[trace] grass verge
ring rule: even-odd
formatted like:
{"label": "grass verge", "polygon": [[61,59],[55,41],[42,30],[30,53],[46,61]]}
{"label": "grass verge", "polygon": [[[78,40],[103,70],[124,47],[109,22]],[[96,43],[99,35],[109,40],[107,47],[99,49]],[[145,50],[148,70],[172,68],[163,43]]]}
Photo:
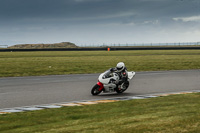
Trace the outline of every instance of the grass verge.
{"label": "grass verge", "polygon": [[24,132],[33,133],[31,132],[45,133],[78,132],[99,132],[104,133],[111,132],[115,133],[152,132],[171,132],[175,133],[184,132],[193,132],[195,133],[200,132],[200,93],[195,93],[193,94],[188,94],[174,95],[170,96],[139,100],[122,101],[113,103],[107,103],[95,105],[76,107],[63,107],[59,109],[48,109],[37,111],[0,115],[0,133],[11,133],[15,132],[20,133]]}
{"label": "grass verge", "polygon": [[41,52],[0,52],[0,77],[23,76],[47,75],[68,74],[96,73],[100,73],[111,67],[115,67],[118,62],[122,61],[127,65],[128,70],[141,71],[149,71],[172,70],[197,69],[200,69],[200,50],[139,50],[137,51],[109,51],[111,52],[103,51],[77,51]]}

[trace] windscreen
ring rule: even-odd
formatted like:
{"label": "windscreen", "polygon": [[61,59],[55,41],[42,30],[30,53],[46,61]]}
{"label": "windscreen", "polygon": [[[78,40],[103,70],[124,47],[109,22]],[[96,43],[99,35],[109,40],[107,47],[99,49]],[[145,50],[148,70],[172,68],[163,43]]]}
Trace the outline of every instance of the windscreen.
{"label": "windscreen", "polygon": [[103,77],[103,79],[112,77],[112,72],[108,70],[109,71],[106,71]]}

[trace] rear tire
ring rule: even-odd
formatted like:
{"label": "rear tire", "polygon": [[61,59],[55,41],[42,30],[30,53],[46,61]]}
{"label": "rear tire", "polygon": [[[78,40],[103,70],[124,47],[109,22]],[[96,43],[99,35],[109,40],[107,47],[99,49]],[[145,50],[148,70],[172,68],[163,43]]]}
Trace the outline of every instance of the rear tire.
{"label": "rear tire", "polygon": [[127,89],[129,86],[129,81],[126,81],[123,86],[124,88],[125,89],[120,89],[120,91],[117,87],[116,92],[118,93],[122,93],[127,90]]}
{"label": "rear tire", "polygon": [[96,84],[92,89],[91,92],[92,95],[97,95],[101,93],[102,91],[103,90],[99,91],[100,86]]}

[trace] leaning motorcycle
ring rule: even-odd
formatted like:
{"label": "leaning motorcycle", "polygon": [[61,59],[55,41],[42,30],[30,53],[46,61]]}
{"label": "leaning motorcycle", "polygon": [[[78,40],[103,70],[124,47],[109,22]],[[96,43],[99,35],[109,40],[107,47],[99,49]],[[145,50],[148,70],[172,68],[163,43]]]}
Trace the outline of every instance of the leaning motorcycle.
{"label": "leaning motorcycle", "polygon": [[108,70],[106,71],[99,76],[97,84],[92,88],[91,93],[93,95],[97,95],[101,93],[102,92],[107,93],[112,92],[123,93],[129,86],[129,81],[135,76],[135,72],[134,71],[128,72],[123,73],[128,75],[127,79],[128,77],[127,81],[126,81],[122,83],[120,83],[120,76],[119,74],[115,72],[110,72],[112,71]]}

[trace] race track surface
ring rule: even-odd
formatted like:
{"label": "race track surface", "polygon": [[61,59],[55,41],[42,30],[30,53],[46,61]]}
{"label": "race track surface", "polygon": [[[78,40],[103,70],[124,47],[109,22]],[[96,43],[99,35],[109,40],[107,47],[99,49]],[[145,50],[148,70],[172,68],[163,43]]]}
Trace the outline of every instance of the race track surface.
{"label": "race track surface", "polygon": [[36,105],[65,102],[85,100],[95,99],[99,99],[117,97],[129,96],[149,94],[159,93],[174,92],[196,90],[200,90],[200,70],[184,70],[180,71],[169,71],[147,72],[136,72],[136,76],[130,81],[130,85],[127,91],[121,94],[114,93],[106,94],[101,94],[98,96],[92,96],[90,92],[92,87],[96,84],[99,74],[91,74],[69,75],[40,76],[18,77],[0,78],[0,109],[7,108]]}

